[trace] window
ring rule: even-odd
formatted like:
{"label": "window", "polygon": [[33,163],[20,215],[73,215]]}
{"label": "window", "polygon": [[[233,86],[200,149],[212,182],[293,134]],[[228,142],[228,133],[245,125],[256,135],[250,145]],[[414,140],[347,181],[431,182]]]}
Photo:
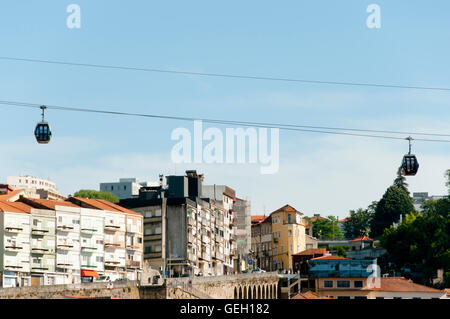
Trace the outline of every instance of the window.
{"label": "window", "polygon": [[354,299],[368,299],[367,296],[355,296]]}
{"label": "window", "polygon": [[384,297],[376,297],[376,299],[384,299]]}
{"label": "window", "polygon": [[96,259],[97,262],[103,262],[103,256],[97,256]]}
{"label": "window", "polygon": [[325,280],[324,283],[324,288],[333,288],[333,281],[331,280]]}
{"label": "window", "polygon": [[290,238],[292,235],[292,230],[290,230],[288,232]]}
{"label": "window", "polygon": [[402,297],[393,297],[393,299],[402,299]]}
{"label": "window", "polygon": [[338,280],[337,283],[337,287],[340,288],[350,288],[350,281],[348,280]]}
{"label": "window", "polygon": [[350,296],[337,296],[337,299],[350,299]]}
{"label": "window", "polygon": [[363,281],[361,280],[355,280],[354,283],[354,288],[362,288],[363,286]]}

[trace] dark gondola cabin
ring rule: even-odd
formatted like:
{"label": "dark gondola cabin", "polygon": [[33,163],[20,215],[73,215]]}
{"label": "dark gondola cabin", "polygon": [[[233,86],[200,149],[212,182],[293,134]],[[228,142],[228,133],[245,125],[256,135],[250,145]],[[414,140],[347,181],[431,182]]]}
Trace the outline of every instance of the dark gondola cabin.
{"label": "dark gondola cabin", "polygon": [[38,123],[35,129],[35,135],[36,139],[39,144],[48,144],[51,139],[52,134],[50,128],[49,124],[46,122],[42,122]]}
{"label": "dark gondola cabin", "polygon": [[415,176],[419,168],[419,164],[417,159],[415,155],[412,154],[408,154],[404,156],[402,161],[401,168],[402,175],[407,176]]}

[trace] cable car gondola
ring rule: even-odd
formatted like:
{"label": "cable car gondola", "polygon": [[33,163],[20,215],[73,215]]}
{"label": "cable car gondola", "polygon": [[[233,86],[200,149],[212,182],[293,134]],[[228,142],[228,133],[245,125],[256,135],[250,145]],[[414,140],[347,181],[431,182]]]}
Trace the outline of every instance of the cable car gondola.
{"label": "cable car gondola", "polygon": [[49,124],[44,120],[44,114],[46,107],[47,106],[41,106],[42,112],[42,121],[37,124],[35,130],[35,135],[36,139],[39,144],[48,144],[51,139],[52,134],[51,131]]}
{"label": "cable car gondola", "polygon": [[407,176],[415,176],[419,168],[419,164],[417,159],[415,155],[411,153],[411,143],[412,137],[407,137],[409,138],[405,138],[409,141],[409,153],[405,155],[404,156],[401,165],[401,171],[402,175]]}

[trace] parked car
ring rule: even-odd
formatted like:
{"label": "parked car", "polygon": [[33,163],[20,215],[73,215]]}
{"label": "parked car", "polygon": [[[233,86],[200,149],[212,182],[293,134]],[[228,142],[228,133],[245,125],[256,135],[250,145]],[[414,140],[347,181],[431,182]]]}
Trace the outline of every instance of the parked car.
{"label": "parked car", "polygon": [[100,276],[95,279],[95,282],[110,282],[111,280],[110,276],[104,275]]}
{"label": "parked car", "polygon": [[181,274],[180,277],[191,277],[193,276],[189,273],[183,273],[185,274]]}
{"label": "parked car", "polygon": [[128,281],[128,278],[119,278],[114,281],[118,282],[124,282]]}
{"label": "parked car", "polygon": [[264,273],[267,271],[263,270],[259,269],[261,268],[257,268],[253,269],[252,273]]}
{"label": "parked car", "polygon": [[250,273],[251,272],[247,269],[246,269],[241,272],[244,274]]}

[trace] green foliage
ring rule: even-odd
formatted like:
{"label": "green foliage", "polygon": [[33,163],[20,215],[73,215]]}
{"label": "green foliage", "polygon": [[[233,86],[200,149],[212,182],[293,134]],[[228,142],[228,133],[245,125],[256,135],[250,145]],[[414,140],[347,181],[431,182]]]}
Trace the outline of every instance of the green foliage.
{"label": "green foliage", "polygon": [[408,184],[406,182],[406,177],[401,174],[401,167],[399,167],[397,172],[397,176],[395,180],[394,181],[393,185],[405,191],[408,195],[409,196]]}
{"label": "green foliage", "polygon": [[388,251],[387,258],[392,269],[398,271],[409,269],[412,277],[415,274],[420,274],[419,278],[415,279],[425,284],[431,285],[432,279],[438,269],[444,269],[444,273],[448,273],[450,269],[450,199],[443,199],[439,200],[427,201],[422,205],[424,209],[423,213],[409,213],[398,227],[391,227],[385,230],[381,240],[381,245]]}
{"label": "green foliage", "polygon": [[376,237],[382,235],[384,230],[400,220],[400,216],[404,217],[408,214],[415,211],[412,200],[403,189],[393,185],[387,189],[381,200],[377,204],[371,223],[371,233],[373,237]]}
{"label": "green foliage", "polygon": [[445,176],[447,180],[446,183],[447,188],[448,186],[448,193],[450,196],[450,169],[449,169],[445,172]]}
{"label": "green foliage", "polygon": [[320,239],[329,240],[336,240],[345,239],[339,228],[338,224],[338,220],[333,216],[329,216],[326,218],[318,218],[312,222],[313,228],[313,236]]}
{"label": "green foliage", "polygon": [[365,210],[361,208],[355,211],[351,209],[349,219],[343,223],[344,234],[346,239],[352,239],[366,235],[368,235],[370,231],[370,224],[372,217],[372,212],[368,209]]}
{"label": "green foliage", "polygon": [[113,203],[117,203],[119,202],[119,198],[115,195],[113,193],[100,191],[92,190],[80,190],[74,194],[74,197],[88,198],[91,199],[103,199],[109,201]]}

